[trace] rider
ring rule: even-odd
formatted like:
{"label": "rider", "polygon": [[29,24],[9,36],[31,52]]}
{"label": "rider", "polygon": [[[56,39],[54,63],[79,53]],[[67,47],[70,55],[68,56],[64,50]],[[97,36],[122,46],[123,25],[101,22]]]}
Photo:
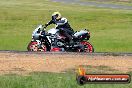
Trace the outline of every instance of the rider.
{"label": "rider", "polygon": [[56,26],[56,29],[59,29],[59,32],[69,39],[71,45],[72,43],[73,45],[72,35],[74,32],[74,31],[70,26],[67,19],[61,16],[62,15],[58,12],[54,12],[52,15],[52,17],[51,21],[50,21],[46,24],[45,25],[45,29],[48,25],[53,24],[57,25]]}

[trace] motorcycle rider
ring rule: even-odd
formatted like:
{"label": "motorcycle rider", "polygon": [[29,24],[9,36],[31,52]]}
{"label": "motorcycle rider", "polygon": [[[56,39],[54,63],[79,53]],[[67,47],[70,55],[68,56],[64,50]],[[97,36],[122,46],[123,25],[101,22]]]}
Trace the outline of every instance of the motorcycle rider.
{"label": "motorcycle rider", "polygon": [[51,21],[50,21],[46,24],[45,25],[45,29],[48,25],[53,24],[55,24],[56,27],[54,28],[59,29],[59,32],[69,39],[69,44],[73,44],[73,42],[72,37],[73,39],[72,35],[74,32],[74,31],[70,26],[67,19],[61,16],[62,15],[58,12],[54,12],[52,15],[52,17]]}

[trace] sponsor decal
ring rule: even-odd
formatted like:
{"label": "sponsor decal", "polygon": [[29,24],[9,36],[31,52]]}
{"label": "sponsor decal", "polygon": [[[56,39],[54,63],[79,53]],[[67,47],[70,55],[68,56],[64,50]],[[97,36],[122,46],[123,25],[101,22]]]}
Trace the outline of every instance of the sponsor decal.
{"label": "sponsor decal", "polygon": [[120,84],[125,83],[130,83],[131,79],[130,75],[128,74],[86,74],[86,70],[82,67],[79,67],[78,69],[77,78],[76,79],[78,84],[80,85],[92,83],[106,83],[104,84],[109,83],[122,83]]}

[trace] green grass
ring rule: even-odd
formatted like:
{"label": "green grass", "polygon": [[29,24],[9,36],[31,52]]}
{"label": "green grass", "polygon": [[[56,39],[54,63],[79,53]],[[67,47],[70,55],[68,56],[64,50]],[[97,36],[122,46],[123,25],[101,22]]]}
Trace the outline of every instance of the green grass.
{"label": "green grass", "polygon": [[56,88],[54,87],[59,88],[107,88],[105,87],[110,88],[130,88],[132,87],[132,83],[128,84],[89,84],[82,86],[78,85],[76,81],[76,75],[74,74],[64,73],[66,74],[58,73],[33,73],[27,76],[13,75],[8,75],[0,76],[0,88]]}
{"label": "green grass", "polygon": [[[75,5],[60,4],[60,3],[51,2],[47,0],[0,0],[0,50],[26,50],[26,48],[31,39],[31,34],[35,27],[39,24],[44,24],[48,22],[51,18],[51,14],[55,11],[60,11],[64,17],[68,18],[69,21],[74,30],[78,30],[86,28],[90,30],[91,34],[91,38],[90,41],[94,47],[96,52],[132,52],[132,24],[132,11],[130,10],[119,10],[107,9],[83,6]],[[55,26],[51,25],[53,26],[48,27],[48,29]]]}

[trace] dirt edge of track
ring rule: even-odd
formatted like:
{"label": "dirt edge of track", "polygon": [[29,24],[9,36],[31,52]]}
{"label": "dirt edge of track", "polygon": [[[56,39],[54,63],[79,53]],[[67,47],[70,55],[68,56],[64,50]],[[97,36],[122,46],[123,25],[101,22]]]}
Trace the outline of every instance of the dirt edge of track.
{"label": "dirt edge of track", "polygon": [[102,55],[101,53],[100,55],[94,54],[87,54],[79,53],[81,54],[73,53],[49,53],[51,52],[46,53],[42,53],[38,52],[39,53],[27,52],[17,52],[1,51],[0,54],[0,74],[27,74],[33,72],[56,72],[58,73],[67,71],[71,69],[77,69],[79,65],[87,66],[88,71],[93,73],[96,72],[103,73],[105,70],[105,73],[114,73],[112,72],[119,73],[124,73],[132,71],[132,57],[130,54],[130,52],[128,56],[125,54],[121,54],[119,57],[116,52],[116,54],[114,54],[114,56],[107,54]]}

